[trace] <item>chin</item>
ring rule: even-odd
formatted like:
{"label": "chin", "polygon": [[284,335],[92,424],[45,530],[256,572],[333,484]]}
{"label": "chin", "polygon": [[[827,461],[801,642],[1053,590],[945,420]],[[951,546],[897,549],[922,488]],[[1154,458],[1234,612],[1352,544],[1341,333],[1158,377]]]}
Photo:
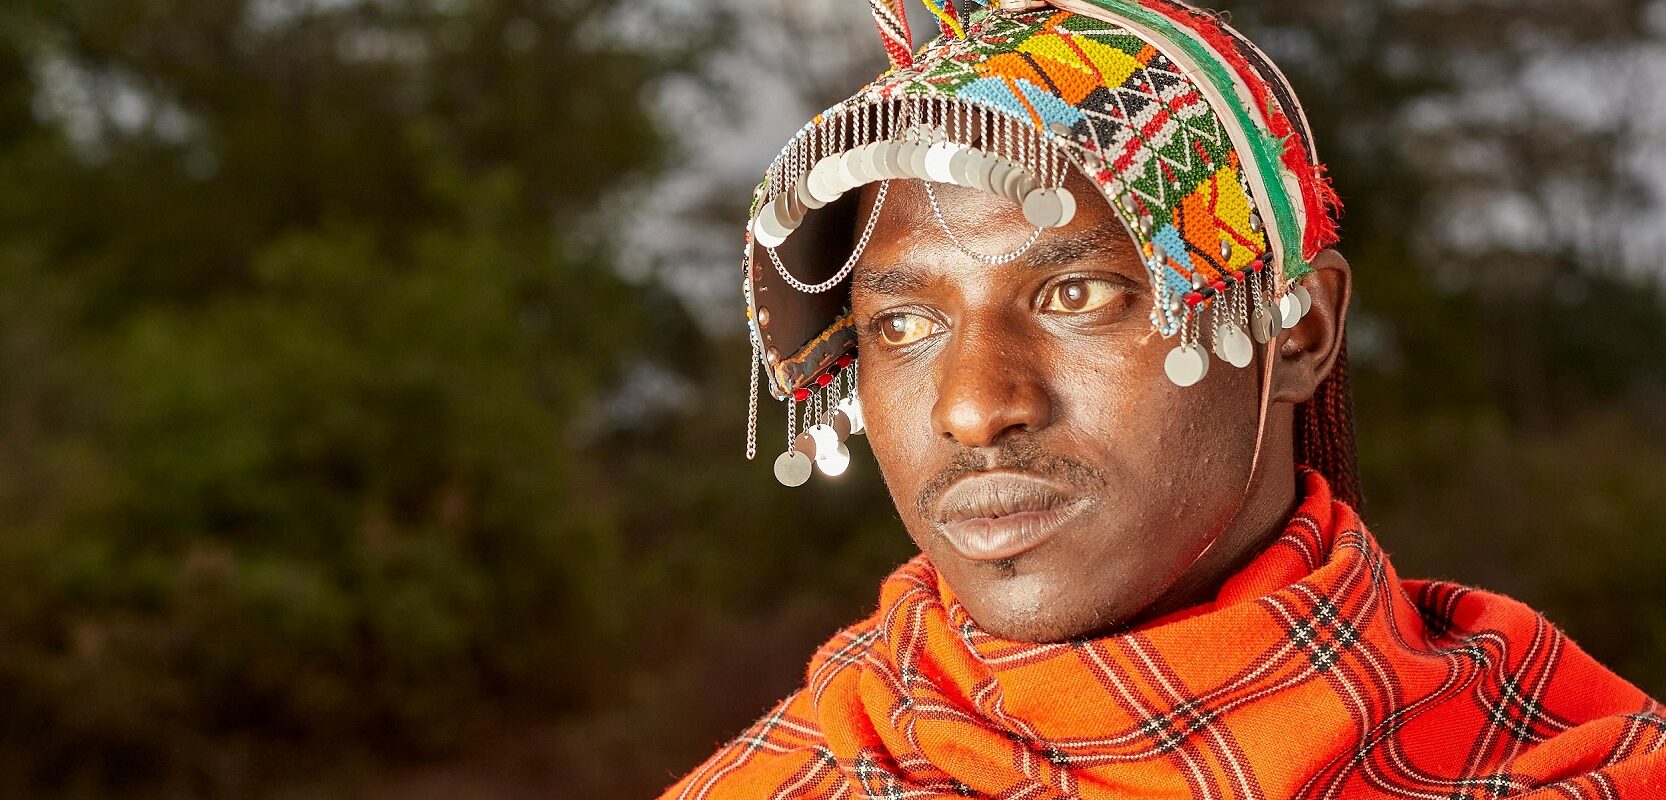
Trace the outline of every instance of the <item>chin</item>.
{"label": "chin", "polygon": [[1073,598],[1065,587],[1050,587],[1032,576],[1006,578],[996,586],[969,587],[972,591],[955,590],[958,598],[979,628],[996,637],[1011,641],[1031,643],[1061,643],[1105,634],[1113,631],[1135,615],[1139,609],[1127,610],[1122,598],[1093,598],[1099,602],[1089,602],[1084,598]]}
{"label": "chin", "polygon": [[1002,640],[1025,643],[1046,644],[1062,643],[1082,638],[1087,632],[1077,631],[1075,626],[1064,624],[1060,621],[1047,619],[1016,619],[998,618],[985,622],[974,614],[973,618],[982,630]]}
{"label": "chin", "polygon": [[[1138,542],[1120,532],[1098,528],[1085,528],[1067,533],[1015,558],[983,562],[963,557],[940,537],[915,537],[979,629],[1004,640],[1031,643],[1060,643],[1108,634],[1126,626],[1154,602],[1165,587],[1153,579],[1153,572],[1132,566],[1143,561],[1119,554],[1140,550]],[[1101,546],[1082,546],[1084,540]]]}

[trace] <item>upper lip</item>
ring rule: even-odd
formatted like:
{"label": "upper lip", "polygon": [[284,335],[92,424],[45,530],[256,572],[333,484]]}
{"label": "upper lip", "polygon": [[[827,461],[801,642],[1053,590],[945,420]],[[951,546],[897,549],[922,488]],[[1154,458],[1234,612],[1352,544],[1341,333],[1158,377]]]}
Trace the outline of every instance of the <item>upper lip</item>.
{"label": "upper lip", "polygon": [[985,472],[968,475],[954,483],[943,496],[939,504],[939,517],[943,525],[977,519],[992,519],[1024,513],[1049,511],[1070,505],[1072,498],[1049,481],[1021,473],[999,472]]}

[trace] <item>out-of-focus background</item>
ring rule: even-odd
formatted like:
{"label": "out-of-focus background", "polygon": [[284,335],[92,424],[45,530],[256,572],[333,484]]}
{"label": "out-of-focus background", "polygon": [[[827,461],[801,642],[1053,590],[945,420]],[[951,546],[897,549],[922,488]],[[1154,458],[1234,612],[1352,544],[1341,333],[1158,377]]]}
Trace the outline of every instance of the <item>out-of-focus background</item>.
{"label": "out-of-focus background", "polygon": [[[880,577],[912,553],[865,452],[845,479],[789,492],[743,455],[747,376],[737,257],[749,189],[775,150],[806,117],[881,70],[884,60],[861,0],[15,0],[0,8],[0,797],[477,798],[650,797],[792,688],[815,644],[874,606]],[[1368,520],[1404,575],[1451,578],[1509,593],[1541,609],[1602,660],[1658,697],[1666,683],[1666,0],[1238,0],[1220,4],[1292,74],[1347,206],[1344,248],[1358,276],[1353,342]],[[781,413],[765,401],[762,450],[773,456]]]}

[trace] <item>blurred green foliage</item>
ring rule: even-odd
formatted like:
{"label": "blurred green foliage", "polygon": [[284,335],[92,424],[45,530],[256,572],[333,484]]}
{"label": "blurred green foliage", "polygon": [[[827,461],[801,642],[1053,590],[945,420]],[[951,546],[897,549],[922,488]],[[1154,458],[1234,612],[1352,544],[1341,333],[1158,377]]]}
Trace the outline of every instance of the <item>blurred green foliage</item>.
{"label": "blurred green foliage", "polygon": [[[765,3],[723,5],[668,25],[642,27],[642,5],[574,0],[29,0],[0,10],[0,702],[0,796],[426,796],[412,786],[472,786],[478,796],[647,796],[793,687],[814,644],[873,605],[879,577],[912,552],[871,466],[811,491],[784,492],[741,453],[746,356],[738,322],[716,335],[697,325],[659,280],[620,277],[617,197],[689,157],[680,127],[654,113],[652,88],[702,73],[702,58],[740,47],[719,35],[733,7],[794,17]],[[1629,181],[1620,136],[1511,115],[1433,127],[1408,123],[1413,109],[1461,107],[1476,75],[1508,84],[1534,56],[1618,52],[1648,38],[1647,2],[1400,3],[1236,2],[1236,20],[1291,70],[1348,206],[1344,247],[1358,278],[1354,334],[1368,518],[1405,575],[1453,578],[1508,592],[1544,610],[1600,658],[1657,695],[1666,693],[1666,421],[1666,320],[1659,286],[1595,257],[1607,240],[1500,241],[1459,251],[1430,226],[1443,200],[1486,186],[1539,205],[1544,230],[1562,230],[1551,199],[1579,185],[1640,210],[1656,200]],[[1479,141],[1499,151],[1504,169],[1465,174],[1447,154]],[[747,193],[741,184],[714,187],[714,214],[733,229]],[[707,87],[739,106],[745,86]]]}
{"label": "blurred green foliage", "polygon": [[449,752],[494,712],[482,700],[509,697],[559,713],[581,708],[623,637],[623,569],[615,506],[585,492],[594,463],[571,442],[576,424],[627,366],[689,334],[688,322],[661,290],[620,280],[582,221],[605,195],[664,166],[666,137],[639,98],[657,77],[689,68],[689,42],[660,40],[650,50],[608,39],[613,3],[335,4],[104,1],[35,3],[6,10],[0,78],[0,520],[0,743],[0,795],[94,794],[139,786],[208,794],[278,776],[265,747],[301,743],[326,762],[333,746],[364,741],[391,752]]}

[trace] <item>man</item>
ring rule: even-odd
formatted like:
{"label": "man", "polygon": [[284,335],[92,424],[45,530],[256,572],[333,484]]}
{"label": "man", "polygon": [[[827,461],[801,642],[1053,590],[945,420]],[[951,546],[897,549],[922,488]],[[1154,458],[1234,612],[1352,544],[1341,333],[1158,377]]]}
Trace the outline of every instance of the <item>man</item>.
{"label": "man", "polygon": [[934,4],[944,37],[911,55],[900,2],[873,4],[894,70],[806,126],[772,166],[753,207],[745,286],[754,344],[774,395],[788,401],[787,449],[775,459],[776,476],[789,486],[848,468],[847,436],[865,430],[904,525],[923,553],[885,580],[878,612],[837,635],[813,656],[804,686],[667,792],[669,798],[1054,797],[1335,798],[1666,797],[1666,718],[1660,705],[1593,660],[1541,616],[1509,598],[1450,583],[1401,579],[1358,517],[1344,340],[1351,272],[1335,244],[1335,204],[1294,93],[1267,57],[1216,18],[1169,0],[1058,0],[960,12]]}

